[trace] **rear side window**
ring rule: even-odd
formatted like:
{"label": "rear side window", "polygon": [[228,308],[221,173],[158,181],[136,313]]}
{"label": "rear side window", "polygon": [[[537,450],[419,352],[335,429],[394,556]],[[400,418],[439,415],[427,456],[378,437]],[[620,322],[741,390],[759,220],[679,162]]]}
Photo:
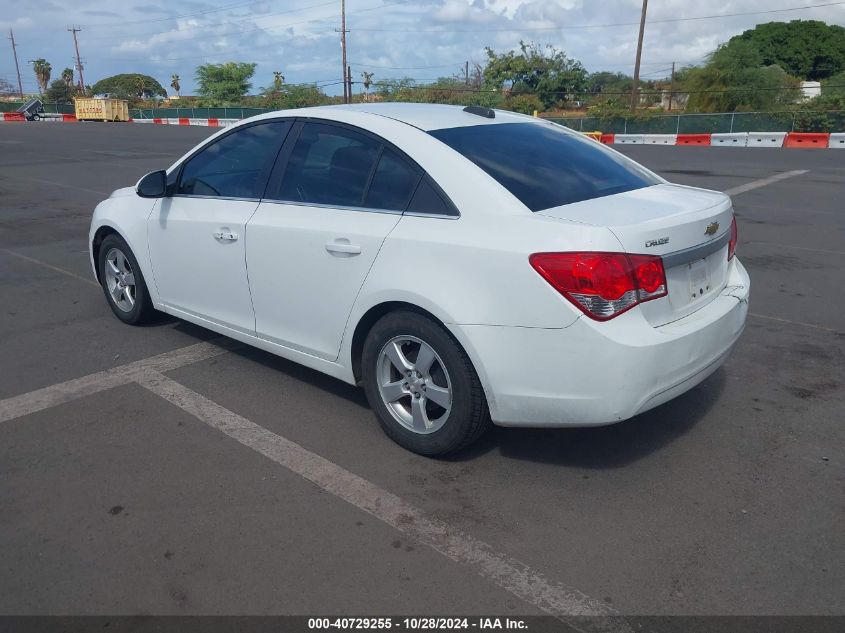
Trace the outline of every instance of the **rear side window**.
{"label": "rear side window", "polygon": [[279,199],[328,205],[359,207],[363,206],[365,192],[379,154],[380,144],[366,136],[345,128],[317,123],[306,123],[303,127],[286,166],[280,189]]}
{"label": "rear side window", "polygon": [[421,176],[407,162],[403,160],[392,150],[385,148],[382,153],[366,197],[365,206],[369,208],[391,210],[404,210]]}
{"label": "rear side window", "polygon": [[428,177],[424,177],[420,182],[407,208],[407,212],[418,214],[449,216],[456,216],[458,215],[454,207],[447,203],[431,182]]}
{"label": "rear side window", "polygon": [[262,197],[269,172],[281,146],[292,124],[288,121],[275,121],[242,128],[224,136],[189,159],[182,169],[176,194],[258,199]]}
{"label": "rear side window", "polygon": [[549,125],[534,123],[502,123],[434,130],[429,133],[470,160],[496,180],[531,210],[537,211],[650,186],[661,182],[633,162],[608,150],[591,139],[581,137]]}

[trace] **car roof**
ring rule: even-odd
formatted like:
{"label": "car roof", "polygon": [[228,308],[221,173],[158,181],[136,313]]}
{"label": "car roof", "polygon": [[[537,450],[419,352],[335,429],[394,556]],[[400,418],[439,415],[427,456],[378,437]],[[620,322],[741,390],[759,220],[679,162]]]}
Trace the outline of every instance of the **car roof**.
{"label": "car roof", "polygon": [[396,120],[426,131],[448,128],[481,125],[538,121],[532,117],[507,111],[495,110],[494,119],[465,111],[463,106],[418,103],[390,102],[388,103],[364,103],[330,106],[320,106],[289,111],[283,111],[286,115],[325,117],[331,119],[332,115],[344,111],[351,111],[380,116]]}

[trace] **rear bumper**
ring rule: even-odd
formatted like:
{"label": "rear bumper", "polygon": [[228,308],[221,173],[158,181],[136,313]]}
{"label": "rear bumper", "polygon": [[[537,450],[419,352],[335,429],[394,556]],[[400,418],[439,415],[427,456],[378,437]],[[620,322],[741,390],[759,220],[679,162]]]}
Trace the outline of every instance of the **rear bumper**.
{"label": "rear bumper", "polygon": [[504,426],[556,427],[605,425],[621,421],[657,406],[689,390],[717,370],[728,358],[743,331],[747,314],[750,285],[748,274],[735,258],[730,266],[728,285],[713,301],[689,316],[661,327],[652,328],[637,308],[608,322],[601,323],[582,317],[564,329],[550,329],[479,326],[455,326],[454,331],[473,358],[486,391],[493,421]]}

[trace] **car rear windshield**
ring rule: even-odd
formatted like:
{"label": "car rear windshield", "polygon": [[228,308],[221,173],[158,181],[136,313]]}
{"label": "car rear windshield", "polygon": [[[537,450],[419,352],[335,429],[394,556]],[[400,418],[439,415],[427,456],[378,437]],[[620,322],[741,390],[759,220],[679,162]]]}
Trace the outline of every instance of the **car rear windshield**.
{"label": "car rear windshield", "polygon": [[490,124],[434,130],[429,133],[470,160],[485,171],[530,209],[536,211],[638,189],[656,184],[660,181],[633,162],[605,148],[593,140],[559,129],[555,125],[525,122],[517,123]]}

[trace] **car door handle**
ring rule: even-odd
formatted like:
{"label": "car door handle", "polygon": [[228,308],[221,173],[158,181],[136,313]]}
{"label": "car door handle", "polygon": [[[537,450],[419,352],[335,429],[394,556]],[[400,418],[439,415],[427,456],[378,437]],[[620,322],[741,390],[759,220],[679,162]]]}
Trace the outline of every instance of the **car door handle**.
{"label": "car door handle", "polygon": [[361,248],[359,245],[341,242],[330,242],[325,244],[325,249],[330,253],[346,254],[351,255],[356,255],[361,253]]}
{"label": "car door handle", "polygon": [[228,231],[218,231],[213,233],[214,238],[221,241],[236,241],[239,239],[239,235],[236,233]]}

